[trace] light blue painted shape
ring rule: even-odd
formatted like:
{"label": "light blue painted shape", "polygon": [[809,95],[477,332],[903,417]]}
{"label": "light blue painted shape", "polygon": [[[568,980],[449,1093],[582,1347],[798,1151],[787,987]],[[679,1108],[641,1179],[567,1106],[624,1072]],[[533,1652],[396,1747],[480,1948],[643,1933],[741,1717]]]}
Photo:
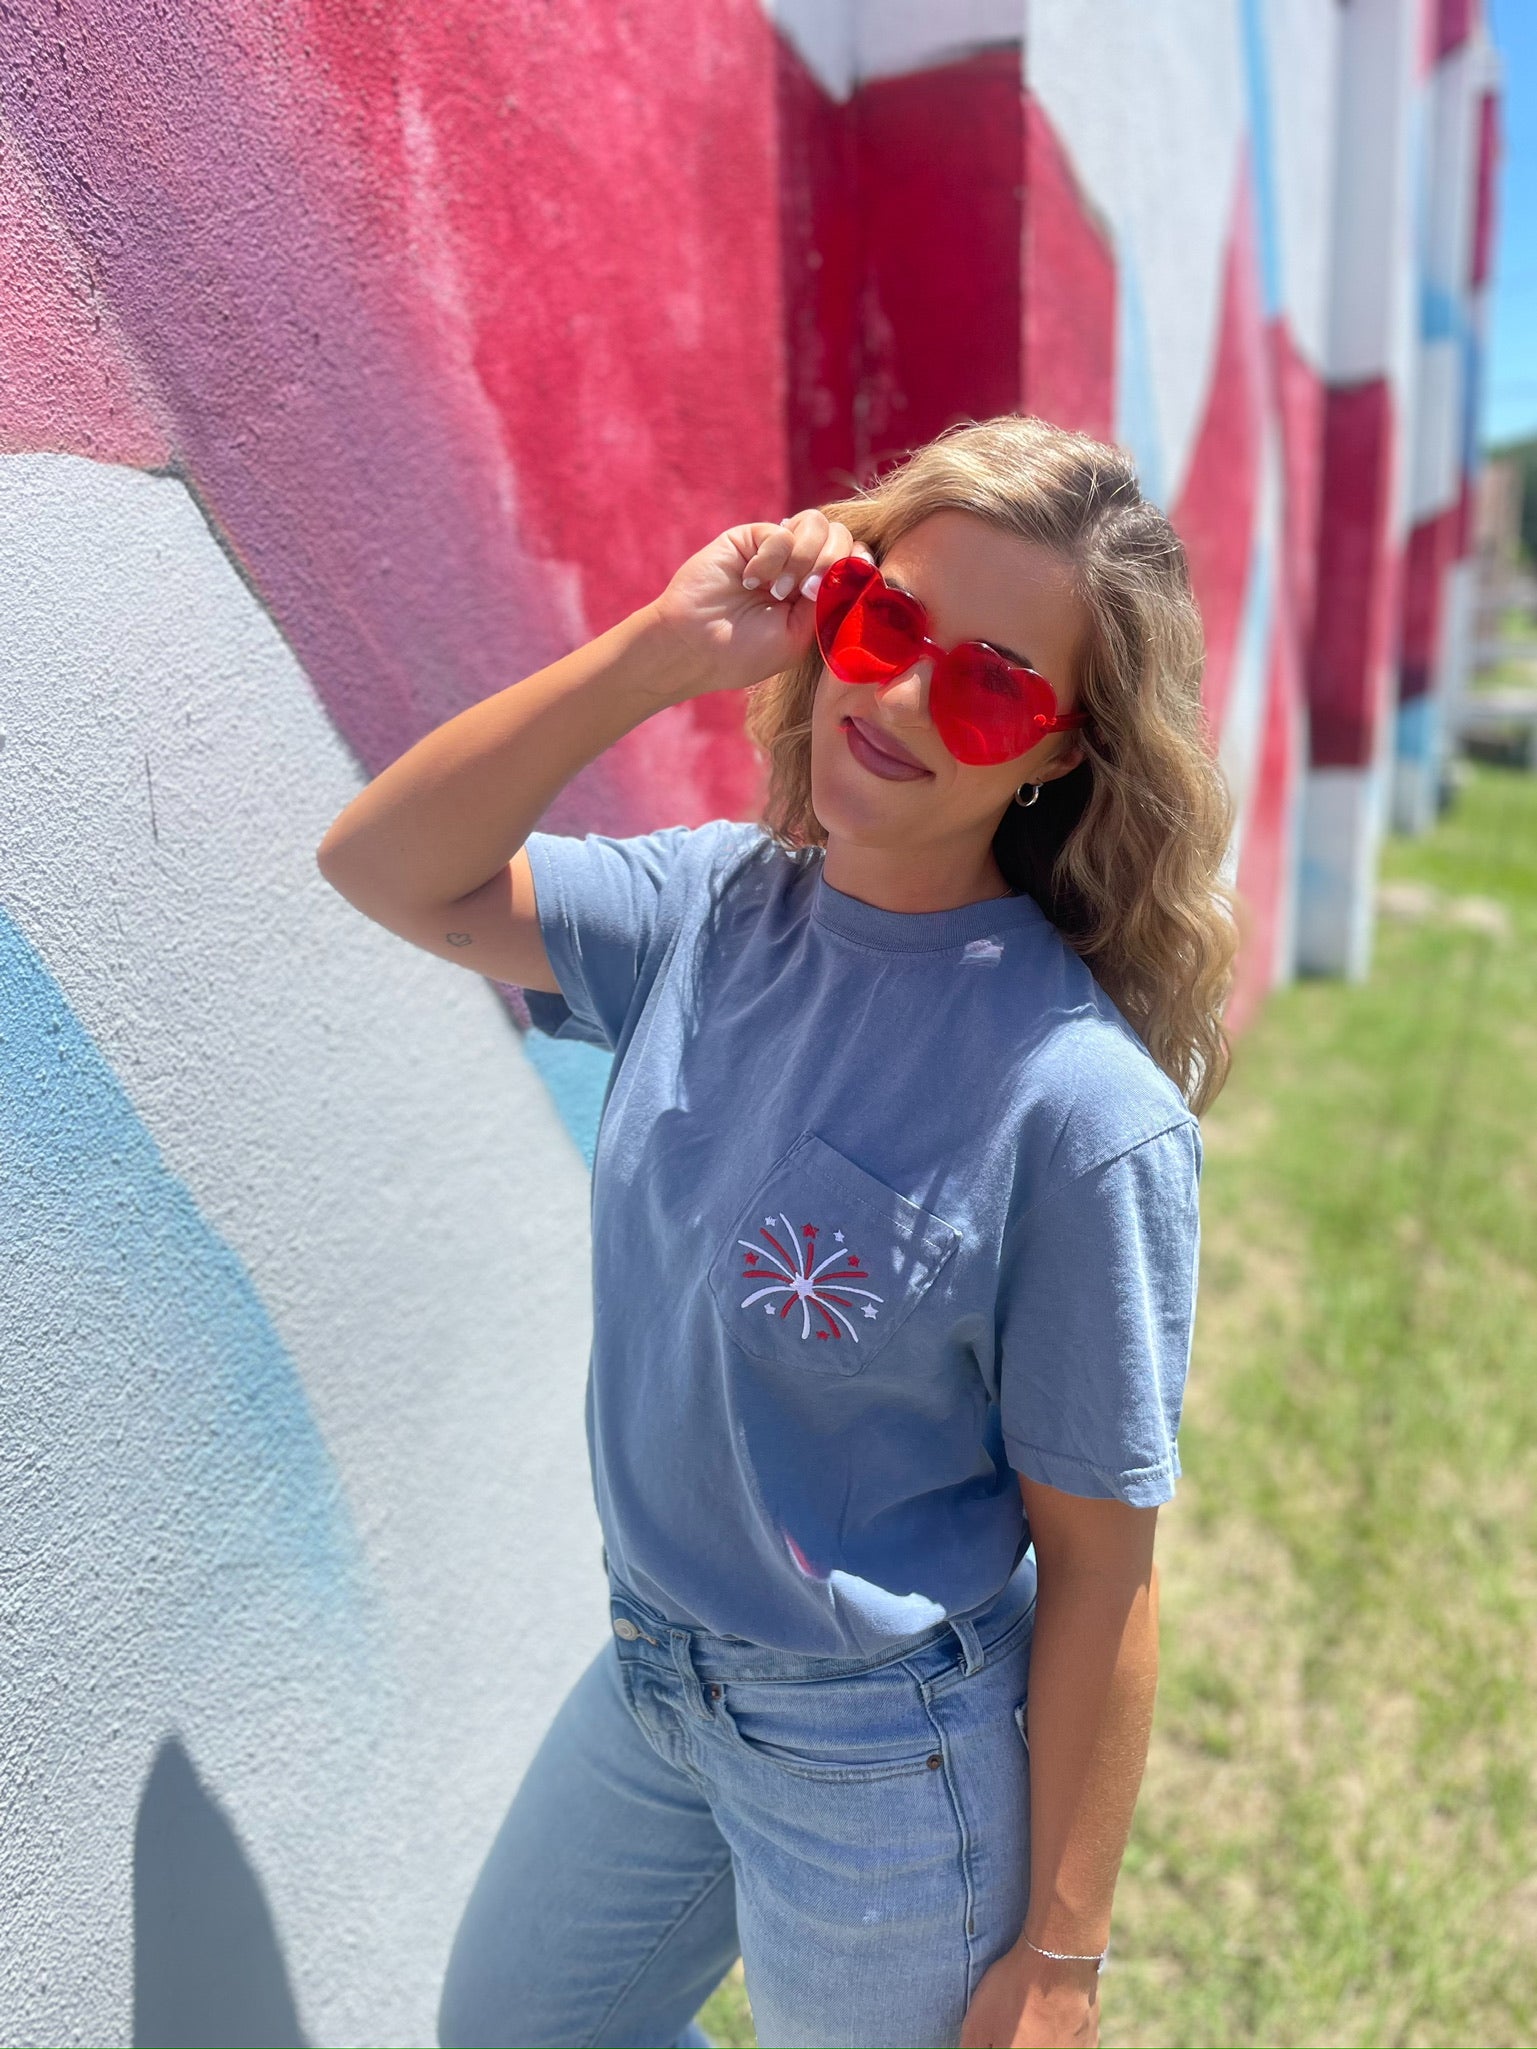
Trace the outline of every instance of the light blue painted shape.
{"label": "light blue painted shape", "polygon": [[1280,310],[1283,298],[1283,277],[1279,210],[1275,172],[1275,147],[1268,65],[1261,0],[1242,0],[1241,13],[1244,59],[1257,207],[1263,292],[1266,316],[1271,318]]}
{"label": "light blue painted shape", "polygon": [[1373,936],[1373,903],[1377,848],[1380,844],[1387,781],[1382,763],[1364,767],[1311,769],[1298,778],[1303,797],[1293,843],[1298,852],[1297,965],[1300,972],[1363,979],[1369,971]]}
{"label": "light blue painted shape", "polygon": [[1421,340],[1431,342],[1450,339],[1465,340],[1468,326],[1465,309],[1458,295],[1445,285],[1427,277],[1421,281],[1419,308]]}
{"label": "light blue painted shape", "polygon": [[1306,972],[1344,973],[1342,962],[1332,958],[1321,967],[1313,956],[1323,951],[1314,934],[1325,934],[1331,942],[1349,929],[1355,894],[1354,876],[1350,867],[1334,857],[1337,851],[1331,847],[1327,857],[1304,847],[1297,865],[1302,962]]}
{"label": "light blue painted shape", "polygon": [[1426,766],[1431,762],[1435,733],[1435,703],[1432,695],[1427,693],[1401,702],[1397,709],[1395,732],[1395,751],[1399,761]]}
{"label": "light blue painted shape", "polygon": [[598,1128],[613,1065],[613,1056],[602,1049],[582,1042],[557,1040],[532,1029],[522,1035],[525,1053],[544,1082],[559,1116],[583,1155],[589,1169],[593,1166]]}
{"label": "light blue painted shape", "polygon": [[[298,1621],[353,1640],[372,1598],[361,1548],[304,1389],[246,1269],[165,1163],[103,1056],[25,936],[0,910],[0,1233],[6,1254],[0,1289],[9,1370],[36,1378],[9,1393],[7,1430],[26,1420],[32,1456],[58,1475],[100,1472],[106,1485],[86,1529],[62,1536],[101,1545],[103,1570],[152,1523],[163,1575],[173,1552],[194,1566],[177,1577],[219,1612],[183,1609],[178,1621],[192,1639],[205,1639],[246,1600],[279,1601]],[[49,1441],[54,1418],[86,1414],[100,1423],[82,1441]],[[44,1501],[36,1510],[52,1543],[61,1541]],[[27,1502],[11,1500],[5,1517],[30,1515]]]}
{"label": "light blue painted shape", "polygon": [[1118,248],[1116,417],[1115,440],[1133,455],[1143,496],[1157,506],[1165,503],[1165,469],[1147,335],[1145,308],[1136,261],[1124,240]]}

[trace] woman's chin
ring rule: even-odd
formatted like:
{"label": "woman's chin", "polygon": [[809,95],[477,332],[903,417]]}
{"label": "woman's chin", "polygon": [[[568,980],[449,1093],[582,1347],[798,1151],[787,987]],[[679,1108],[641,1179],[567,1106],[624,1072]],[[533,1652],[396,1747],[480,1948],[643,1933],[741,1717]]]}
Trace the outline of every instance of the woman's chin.
{"label": "woman's chin", "polygon": [[886,781],[849,762],[847,771],[819,772],[814,764],[812,774],[812,807],[818,819],[830,833],[851,841],[875,843],[908,835],[926,823],[931,813],[932,779]]}

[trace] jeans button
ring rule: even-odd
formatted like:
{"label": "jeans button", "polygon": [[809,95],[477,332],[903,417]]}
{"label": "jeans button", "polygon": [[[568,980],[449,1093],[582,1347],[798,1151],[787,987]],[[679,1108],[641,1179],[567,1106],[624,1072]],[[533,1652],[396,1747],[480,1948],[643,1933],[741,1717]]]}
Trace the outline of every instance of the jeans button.
{"label": "jeans button", "polygon": [[613,1626],[614,1634],[626,1641],[635,1641],[641,1633],[637,1625],[632,1622],[629,1618],[621,1616],[614,1619]]}

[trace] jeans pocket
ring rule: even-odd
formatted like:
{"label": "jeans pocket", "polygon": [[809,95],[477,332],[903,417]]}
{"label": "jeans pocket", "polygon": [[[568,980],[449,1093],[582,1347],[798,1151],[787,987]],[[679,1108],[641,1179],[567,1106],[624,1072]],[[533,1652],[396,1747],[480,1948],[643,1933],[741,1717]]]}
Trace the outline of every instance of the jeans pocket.
{"label": "jeans pocket", "polygon": [[765,1764],[803,1779],[826,1784],[853,1784],[938,1773],[942,1762],[940,1740],[928,1714],[917,1680],[899,1668],[896,1672],[821,1681],[727,1681],[712,1702],[721,1731],[734,1748]]}

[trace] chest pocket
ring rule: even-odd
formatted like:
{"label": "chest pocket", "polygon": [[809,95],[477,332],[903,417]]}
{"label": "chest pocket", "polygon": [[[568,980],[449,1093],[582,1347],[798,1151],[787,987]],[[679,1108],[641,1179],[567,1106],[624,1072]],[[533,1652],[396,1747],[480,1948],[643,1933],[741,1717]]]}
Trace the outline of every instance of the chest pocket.
{"label": "chest pocket", "polygon": [[737,1217],[712,1262],[708,1285],[731,1341],[754,1357],[819,1373],[850,1376],[868,1368],[908,1320],[958,1246],[961,1233],[859,1168],[815,1134],[807,1131],[769,1171]]}

